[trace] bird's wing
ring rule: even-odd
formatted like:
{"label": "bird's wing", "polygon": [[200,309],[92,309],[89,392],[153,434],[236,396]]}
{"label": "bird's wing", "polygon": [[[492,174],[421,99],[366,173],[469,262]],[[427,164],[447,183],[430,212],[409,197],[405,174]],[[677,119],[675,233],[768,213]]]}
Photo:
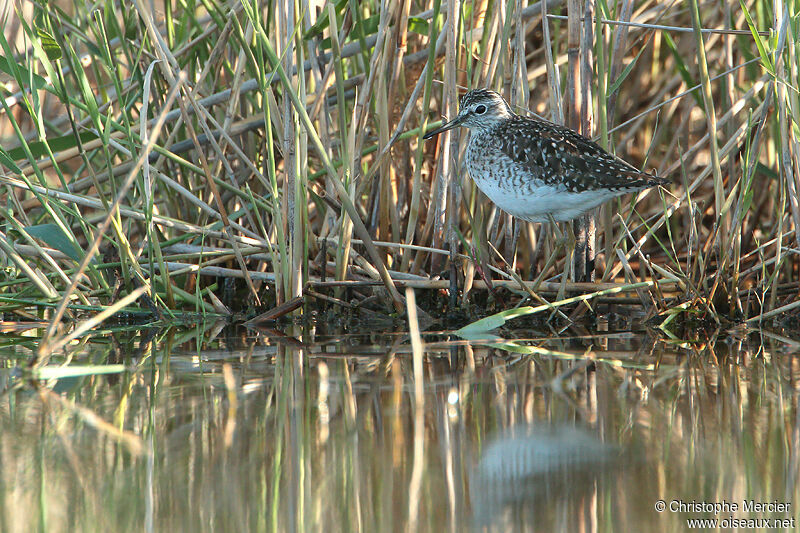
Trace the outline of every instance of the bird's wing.
{"label": "bird's wing", "polygon": [[635,190],[666,183],[664,179],[641,171],[619,158],[607,152],[596,143],[564,126],[519,116],[500,126],[494,137],[500,150],[546,183],[563,186],[567,190],[573,191],[602,189]]}

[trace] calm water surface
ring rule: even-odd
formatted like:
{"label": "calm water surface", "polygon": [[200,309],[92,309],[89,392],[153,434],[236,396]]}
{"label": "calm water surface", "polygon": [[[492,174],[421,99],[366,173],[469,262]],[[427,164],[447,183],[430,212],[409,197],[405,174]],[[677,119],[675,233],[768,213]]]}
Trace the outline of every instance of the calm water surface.
{"label": "calm water surface", "polygon": [[293,325],[278,331],[229,330],[210,325],[192,330],[146,330],[110,332],[84,340],[46,362],[37,375],[25,369],[33,358],[38,331],[3,339],[0,352],[0,531],[294,531],[345,532],[424,531],[664,532],[689,530],[688,519],[717,519],[705,530],[733,530],[742,525],[758,530],[795,530],[800,430],[798,404],[800,342],[784,333],[733,331],[687,340],[669,340],[652,331],[514,331],[505,337],[465,340],[443,333],[425,333],[421,396],[416,393],[411,343],[408,333],[341,332]]}

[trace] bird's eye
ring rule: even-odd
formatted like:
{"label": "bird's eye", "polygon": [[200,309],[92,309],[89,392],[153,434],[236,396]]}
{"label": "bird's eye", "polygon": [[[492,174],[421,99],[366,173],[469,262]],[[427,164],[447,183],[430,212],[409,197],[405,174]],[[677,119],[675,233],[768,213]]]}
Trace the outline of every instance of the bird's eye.
{"label": "bird's eye", "polygon": [[482,114],[486,112],[486,106],[481,104],[481,105],[476,106],[475,110],[474,110],[476,114]]}

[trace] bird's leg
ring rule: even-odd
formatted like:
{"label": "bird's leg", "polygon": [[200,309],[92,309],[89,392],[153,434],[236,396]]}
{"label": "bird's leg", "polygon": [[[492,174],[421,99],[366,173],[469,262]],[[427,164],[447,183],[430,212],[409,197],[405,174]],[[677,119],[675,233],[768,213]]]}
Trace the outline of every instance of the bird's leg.
{"label": "bird's leg", "polygon": [[516,248],[516,239],[517,235],[515,231],[516,219],[511,214],[503,212],[503,218],[505,219],[504,232],[504,244],[503,249],[505,258],[513,259]]}
{"label": "bird's leg", "polygon": [[571,227],[574,231],[575,237],[575,250],[573,264],[573,277],[575,282],[583,282],[592,281],[594,273],[594,252],[595,222],[594,213],[588,212],[573,220]]}
{"label": "bird's leg", "polygon": [[564,244],[565,235],[562,232],[558,224],[553,217],[552,214],[548,214],[549,223],[553,230],[555,234],[556,240],[556,247],[560,246],[560,245]]}
{"label": "bird's leg", "polygon": [[565,261],[565,274],[564,279],[567,280],[571,277],[574,277],[575,272],[574,267],[575,262],[576,246],[577,241],[573,225],[569,222],[565,224],[566,228],[565,234],[567,251],[567,261]]}
{"label": "bird's leg", "polygon": [[554,250],[558,250],[560,247],[565,245],[574,241],[574,237],[568,224],[567,225],[567,231],[562,231],[559,225],[553,217],[552,214],[548,214],[549,223],[552,228],[555,235],[555,245]]}
{"label": "bird's leg", "polygon": [[587,230],[586,221],[582,215],[566,225],[570,227],[573,237],[573,242],[572,273],[572,281],[578,282],[584,280],[586,267]]}
{"label": "bird's leg", "polygon": [[[566,229],[563,234],[557,231],[558,245],[565,245],[565,254],[564,272],[561,279],[561,284],[558,293],[558,299],[563,299],[565,294],[567,280],[569,279],[573,264],[575,245],[575,235],[573,231],[572,224],[566,223],[565,225]],[[554,228],[557,228],[557,224],[551,215],[548,215]]]}
{"label": "bird's leg", "polygon": [[514,217],[513,219],[513,235],[512,240],[513,244],[511,258],[511,265],[514,270],[517,264],[517,256],[519,244],[519,236],[522,222]]}
{"label": "bird's leg", "polygon": [[530,223],[525,225],[529,233],[530,241],[531,243],[535,243],[530,261],[531,270],[530,273],[530,279],[535,279],[539,272],[542,272],[538,268],[539,261],[542,256],[542,253],[545,247],[544,245],[547,234],[546,231],[546,224],[539,224],[538,230]]}
{"label": "bird's leg", "polygon": [[595,282],[595,268],[596,246],[596,237],[597,211],[594,210],[587,215],[586,214],[587,226],[587,244],[585,262],[586,260],[586,277],[585,281],[590,282]]}

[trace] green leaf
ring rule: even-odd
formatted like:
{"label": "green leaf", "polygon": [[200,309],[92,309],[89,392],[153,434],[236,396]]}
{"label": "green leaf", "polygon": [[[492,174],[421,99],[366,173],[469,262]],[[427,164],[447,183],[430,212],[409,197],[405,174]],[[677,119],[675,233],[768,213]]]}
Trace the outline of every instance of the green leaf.
{"label": "green leaf", "polygon": [[536,308],[528,307],[522,307],[514,309],[509,309],[480,319],[456,331],[455,334],[464,338],[473,338],[504,325],[506,321],[517,317],[526,315],[531,313]]}
{"label": "green leaf", "polygon": [[408,30],[413,32],[427,36],[430,31],[430,25],[428,21],[419,17],[410,16],[408,19]]}
{"label": "green leaf", "polygon": [[52,61],[59,60],[62,56],[62,52],[60,48],[52,35],[44,29],[38,26],[35,28],[38,37],[39,37],[42,47],[48,58]]}
{"label": "green leaf", "polygon": [[756,166],[755,171],[768,177],[772,180],[778,180],[779,176],[778,172],[774,169],[760,162],[756,162]]}
{"label": "green leaf", "polygon": [[109,364],[107,365],[80,365],[58,366],[45,366],[33,369],[32,374],[34,379],[46,380],[53,379],[60,379],[103,374],[121,373],[125,371],[125,365],[121,364]]}
{"label": "green leaf", "polygon": [[480,319],[461,328],[454,333],[463,338],[470,338],[503,326],[506,321],[503,317],[496,315],[491,315],[491,316]]}
{"label": "green leaf", "polygon": [[763,65],[773,77],[776,76],[774,65],[772,59],[765,46],[764,41],[759,33],[755,23],[750,14],[743,0],[740,0],[740,4],[745,16],[749,28],[752,34]]}
{"label": "green leaf", "polygon": [[0,164],[6,167],[16,174],[22,174],[21,170],[7,152],[5,152],[0,146]]}
{"label": "green leaf", "polygon": [[561,306],[581,302],[585,302],[600,296],[616,294],[622,291],[652,286],[655,281],[645,281],[609,288],[544,304],[533,307],[527,306],[507,310],[476,321],[454,332],[458,335],[469,339],[503,325],[508,320],[518,317],[555,309]]}
{"label": "green leaf", "polygon": [[[316,23],[305,32],[305,40],[316,36],[320,34],[329,27],[328,10],[324,9],[321,14]],[[338,0],[334,5],[334,9],[338,18],[343,16],[343,12],[348,0]]]}
{"label": "green leaf", "polygon": [[[33,85],[32,89],[37,90],[48,88],[52,89],[47,82],[44,77],[32,73]],[[9,64],[9,60],[5,56],[0,56],[0,71],[1,71],[15,78],[14,68]],[[30,79],[31,75],[30,71],[22,65],[15,63],[14,66],[22,79]]]}
{"label": "green leaf", "polygon": [[612,14],[609,8],[607,0],[600,0],[598,3],[599,10],[602,18],[607,20],[616,18],[616,13]]}
{"label": "green leaf", "polygon": [[579,359],[578,355],[556,351],[532,345],[524,345],[516,341],[509,341],[502,339],[497,342],[486,343],[485,345],[511,353],[526,355],[541,355],[561,358],[566,359]]}
{"label": "green leaf", "polygon": [[[699,85],[690,73],[686,64],[679,52],[675,43],[670,36],[668,32],[663,32],[662,35],[665,43],[669,48],[676,62],[676,67],[681,77],[690,88]],[[690,93],[697,104],[704,112],[705,110],[704,102],[699,92],[695,90]]]}
{"label": "green leaf", "polygon": [[614,82],[606,94],[609,96],[615,93],[630,73],[632,69],[635,65],[637,61],[647,47],[642,47],[634,59],[627,65],[623,71]]}
{"label": "green leaf", "polygon": [[377,32],[379,25],[381,15],[377,14],[362,20],[359,24],[354,25],[352,33],[357,36],[359,30],[363,31],[364,35],[368,35]]}
{"label": "green leaf", "polygon": [[[380,18],[380,15],[375,15],[355,23],[349,34],[351,36],[357,36],[362,29],[363,28],[364,35],[368,35],[377,32]],[[330,37],[321,41],[320,47],[323,49],[331,49],[331,41]]]}
{"label": "green leaf", "polygon": [[60,227],[55,224],[49,223],[38,225],[25,227],[25,231],[31,236],[44,242],[49,246],[63,253],[79,264],[85,253],[72,241],[69,238]]}
{"label": "green leaf", "polygon": [[[47,139],[47,143],[52,151],[55,153],[76,147],[79,143],[73,134],[66,135]],[[28,147],[35,159],[49,154],[43,141],[28,142]],[[19,147],[8,151],[7,155],[15,161],[27,158],[23,147]],[[82,143],[97,139],[98,135],[93,132],[85,131],[80,134],[80,139]]]}

